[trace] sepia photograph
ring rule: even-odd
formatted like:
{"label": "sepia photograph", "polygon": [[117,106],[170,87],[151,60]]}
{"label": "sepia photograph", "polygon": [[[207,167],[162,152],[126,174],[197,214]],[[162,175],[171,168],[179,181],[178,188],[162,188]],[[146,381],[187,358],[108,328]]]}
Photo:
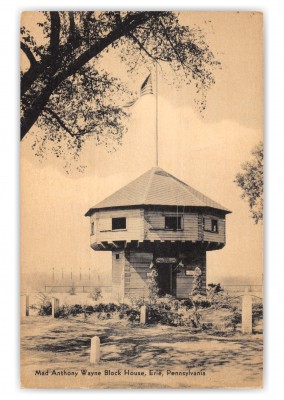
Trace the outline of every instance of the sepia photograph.
{"label": "sepia photograph", "polygon": [[20,38],[20,209],[20,379],[22,388],[155,388],[230,389],[263,387],[263,332],[264,274],[263,264],[264,66],[263,14],[258,11],[102,11],[23,11],[21,15]]}

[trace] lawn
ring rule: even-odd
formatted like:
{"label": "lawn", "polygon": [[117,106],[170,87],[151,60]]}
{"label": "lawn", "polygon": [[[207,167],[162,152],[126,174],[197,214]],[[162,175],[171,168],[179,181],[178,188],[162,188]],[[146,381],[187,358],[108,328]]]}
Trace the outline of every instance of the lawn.
{"label": "lawn", "polygon": [[[194,333],[186,327],[176,327],[159,325],[143,326],[115,318],[107,320],[99,320],[94,314],[85,319],[83,315],[65,319],[34,315],[23,319],[21,326],[21,381],[23,387],[79,387],[92,388],[119,387],[144,388],[189,387],[193,388],[202,387],[212,388],[225,387],[240,387],[249,388],[262,386],[262,358],[263,342],[261,333],[245,336],[238,332],[227,336],[219,336],[203,332]],[[92,336],[99,336],[101,341],[101,359],[98,365],[90,363],[90,344]]]}

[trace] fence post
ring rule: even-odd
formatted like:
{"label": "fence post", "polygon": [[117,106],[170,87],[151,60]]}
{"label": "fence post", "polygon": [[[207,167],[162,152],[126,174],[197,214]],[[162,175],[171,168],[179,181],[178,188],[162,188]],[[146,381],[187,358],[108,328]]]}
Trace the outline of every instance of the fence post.
{"label": "fence post", "polygon": [[59,305],[59,299],[58,299],[54,297],[53,297],[51,301],[52,311],[52,317],[55,318],[57,317]]}
{"label": "fence post", "polygon": [[27,295],[21,295],[20,298],[21,317],[21,318],[25,318],[25,317],[29,316],[29,296]]}
{"label": "fence post", "polygon": [[249,293],[247,288],[246,287],[242,300],[242,333],[245,334],[252,334],[252,297]]}
{"label": "fence post", "polygon": [[97,364],[99,363],[100,359],[100,339],[98,336],[94,336],[91,340],[91,346],[90,359],[90,363]]}
{"label": "fence post", "polygon": [[146,314],[146,307],[144,304],[142,307],[141,305],[140,312],[140,324],[146,324],[146,319],[147,321]]}

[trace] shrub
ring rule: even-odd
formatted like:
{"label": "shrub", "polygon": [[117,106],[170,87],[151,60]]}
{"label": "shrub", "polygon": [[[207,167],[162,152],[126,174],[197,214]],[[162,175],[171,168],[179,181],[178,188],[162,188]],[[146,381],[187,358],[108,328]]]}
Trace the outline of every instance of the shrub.
{"label": "shrub", "polygon": [[193,295],[197,295],[201,293],[202,289],[202,272],[200,268],[198,267],[196,267],[194,271],[193,279],[192,294]]}
{"label": "shrub", "polygon": [[186,308],[181,306],[180,302],[176,299],[174,306],[170,311],[165,308],[163,303],[159,303],[148,306],[147,313],[147,322],[150,324],[155,324],[159,323],[163,325],[178,326],[189,326],[195,328],[200,328],[200,315],[194,307],[189,313]]}
{"label": "shrub", "polygon": [[128,311],[130,307],[126,304],[121,304],[119,308],[119,318],[122,319],[126,317],[127,315],[127,311]]}
{"label": "shrub", "polygon": [[91,292],[89,296],[92,300],[96,301],[100,299],[101,297],[102,299],[102,290],[99,288],[95,288],[93,292]]}
{"label": "shrub", "polygon": [[140,318],[140,311],[139,311],[135,309],[128,309],[126,312],[126,314],[128,318],[129,321],[133,323],[134,321],[139,322]]}
{"label": "shrub", "polygon": [[194,306],[193,302],[191,298],[185,300],[183,300],[179,303],[184,307],[185,307],[186,310],[192,309]]}
{"label": "shrub", "polygon": [[207,308],[211,307],[212,304],[211,301],[209,301],[205,295],[200,295],[196,296],[193,296],[192,301],[194,306],[196,307],[203,308]]}
{"label": "shrub", "polygon": [[207,290],[212,292],[215,293],[223,292],[225,290],[221,287],[220,283],[216,284],[210,283],[212,284],[208,284],[209,289]]}
{"label": "shrub", "polygon": [[158,298],[159,290],[157,282],[158,273],[155,267],[154,266],[151,270],[151,271],[148,276],[147,283],[149,300],[152,302],[156,302],[157,298]]}
{"label": "shrub", "polygon": [[71,295],[76,295],[76,290],[74,286],[72,286],[69,291],[68,293]]}
{"label": "shrub", "polygon": [[233,313],[233,315],[231,321],[232,325],[234,330],[236,330],[237,325],[241,323],[242,319],[241,313],[235,310]]}
{"label": "shrub", "polygon": [[39,312],[38,314],[41,316],[45,316],[52,315],[52,308],[51,303],[47,304],[44,304],[40,305]]}
{"label": "shrub", "polygon": [[253,322],[255,322],[259,320],[263,319],[263,304],[261,303],[254,303],[252,306],[252,316]]}

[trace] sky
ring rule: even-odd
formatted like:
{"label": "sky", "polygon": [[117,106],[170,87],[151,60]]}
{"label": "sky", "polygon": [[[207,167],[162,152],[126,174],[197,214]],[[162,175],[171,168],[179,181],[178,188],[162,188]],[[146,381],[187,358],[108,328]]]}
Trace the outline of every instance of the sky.
{"label": "sky", "polygon": [[[226,235],[227,243],[224,249],[207,253],[207,282],[225,282],[261,283],[262,273],[262,224],[255,225],[250,216],[247,203],[241,197],[241,192],[234,182],[235,174],[241,171],[241,164],[249,159],[251,150],[263,137],[263,90],[262,19],[259,13],[183,13],[180,18],[183,23],[204,29],[205,37],[217,59],[221,60],[222,68],[216,72],[216,84],[208,94],[206,111],[201,116],[194,106],[194,92],[192,88],[184,85],[179,89],[171,86],[160,75],[158,99],[159,166],[232,211],[227,217]],[[60,163],[51,157],[41,164],[31,151],[32,135],[28,135],[21,143],[21,262],[22,272],[30,271],[51,274],[54,267],[56,274],[68,274],[72,269],[74,275],[91,270],[92,276],[98,273],[107,280],[110,279],[111,263],[110,254],[95,252],[90,248],[90,230],[88,218],[84,217],[84,213],[102,199],[155,165],[155,99],[153,95],[142,96],[132,108],[128,123],[128,129],[121,146],[111,153],[104,147],[88,142],[81,156],[81,162],[88,167],[83,174],[66,174]],[[127,82],[130,88],[138,90],[148,72],[141,70],[138,74],[128,75],[123,64],[115,63],[110,51],[101,62],[103,67]]]}

